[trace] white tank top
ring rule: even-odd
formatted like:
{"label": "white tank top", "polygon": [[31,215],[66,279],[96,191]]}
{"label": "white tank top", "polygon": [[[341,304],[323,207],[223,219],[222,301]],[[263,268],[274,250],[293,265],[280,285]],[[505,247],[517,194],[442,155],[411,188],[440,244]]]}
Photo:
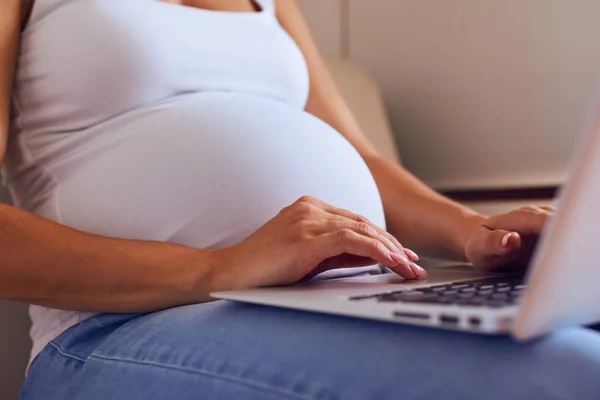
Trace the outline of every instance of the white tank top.
{"label": "white tank top", "polygon": [[[106,236],[170,242],[201,248],[217,248],[237,244],[302,195],[310,195],[366,216],[380,226],[385,227],[383,210],[377,187],[363,159],[341,135],[325,123],[304,112],[309,86],[307,67],[299,48],[276,21],[273,0],[260,0],[263,12],[245,13],[202,10],[150,0],[37,0],[30,23],[24,32],[16,74],[10,139],[3,175],[17,206],[46,218],[80,230]],[[31,306],[33,357],[50,341],[66,329],[94,314]]]}

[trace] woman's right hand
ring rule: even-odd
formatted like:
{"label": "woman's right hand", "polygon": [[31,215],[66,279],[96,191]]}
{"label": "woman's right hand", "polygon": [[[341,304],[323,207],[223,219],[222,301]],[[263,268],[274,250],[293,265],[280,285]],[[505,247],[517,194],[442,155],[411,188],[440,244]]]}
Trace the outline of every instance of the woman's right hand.
{"label": "woman's right hand", "polygon": [[427,276],[426,271],[414,263],[419,257],[411,250],[403,248],[393,236],[366,219],[349,211],[337,208],[312,197],[305,196],[279,212],[280,213],[239,244],[232,247],[217,250],[215,254],[221,273],[225,273],[229,279],[229,287],[242,288],[290,284],[313,277],[322,272],[333,269],[365,266],[381,263],[406,279],[414,279]]}

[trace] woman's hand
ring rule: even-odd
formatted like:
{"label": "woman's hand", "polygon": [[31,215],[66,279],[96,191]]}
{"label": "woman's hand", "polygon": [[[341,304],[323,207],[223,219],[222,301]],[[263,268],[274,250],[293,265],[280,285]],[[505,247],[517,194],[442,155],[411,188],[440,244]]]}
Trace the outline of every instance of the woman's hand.
{"label": "woman's hand", "polygon": [[529,262],[535,246],[544,226],[555,211],[553,207],[541,207],[527,206],[514,211],[489,218],[481,225],[476,228],[470,237],[465,249],[465,257],[476,267],[490,269],[498,269],[502,268],[519,269],[526,267]]}
{"label": "woman's hand", "polygon": [[403,248],[393,236],[366,219],[349,211],[337,208],[309,196],[305,196],[286,208],[238,245],[217,251],[218,262],[236,288],[290,284],[313,277],[322,272],[333,269],[365,266],[382,263],[406,279],[414,279],[426,276],[426,272],[414,263],[419,257],[411,250]]}

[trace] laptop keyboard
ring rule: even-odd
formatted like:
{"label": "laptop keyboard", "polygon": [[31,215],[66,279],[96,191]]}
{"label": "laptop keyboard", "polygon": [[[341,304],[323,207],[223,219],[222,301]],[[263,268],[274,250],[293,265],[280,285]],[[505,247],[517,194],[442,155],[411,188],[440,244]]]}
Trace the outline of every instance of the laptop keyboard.
{"label": "laptop keyboard", "polygon": [[522,277],[500,277],[475,280],[414,289],[391,292],[373,295],[351,297],[350,300],[357,301],[368,299],[374,299],[380,302],[393,303],[399,302],[406,303],[418,303],[448,305],[458,305],[495,308],[515,305],[526,287]]}

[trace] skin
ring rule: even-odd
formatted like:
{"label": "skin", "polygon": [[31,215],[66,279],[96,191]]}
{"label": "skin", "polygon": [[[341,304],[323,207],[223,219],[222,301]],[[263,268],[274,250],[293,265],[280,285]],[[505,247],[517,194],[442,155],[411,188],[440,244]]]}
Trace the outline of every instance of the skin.
{"label": "skin", "polygon": [[[419,258],[413,251],[401,246],[400,241],[425,254],[472,262],[476,268],[501,268],[512,262],[525,262],[542,228],[554,211],[550,208],[529,207],[490,218],[478,214],[435,193],[399,165],[389,162],[380,156],[364,135],[336,87],[319,54],[300,11],[293,0],[277,0],[277,16],[281,24],[298,44],[307,59],[311,77],[307,111],[327,122],[341,133],[360,153],[372,172],[382,196],[389,232],[384,231],[363,217],[310,197],[298,199],[238,245],[218,250],[196,249],[172,244],[101,237],[72,229],[6,205],[0,205],[0,298],[64,309],[98,312],[142,312],[207,301],[211,291],[293,283],[329,269],[370,265],[376,262],[384,264],[403,277],[413,279],[426,276],[426,272],[415,263]],[[0,4],[0,153],[0,163],[4,156],[8,135],[10,99],[21,27],[27,18],[30,2],[25,0],[3,0]],[[184,1],[168,0],[177,5],[229,11],[252,12],[255,7],[247,0],[206,0]]]}

